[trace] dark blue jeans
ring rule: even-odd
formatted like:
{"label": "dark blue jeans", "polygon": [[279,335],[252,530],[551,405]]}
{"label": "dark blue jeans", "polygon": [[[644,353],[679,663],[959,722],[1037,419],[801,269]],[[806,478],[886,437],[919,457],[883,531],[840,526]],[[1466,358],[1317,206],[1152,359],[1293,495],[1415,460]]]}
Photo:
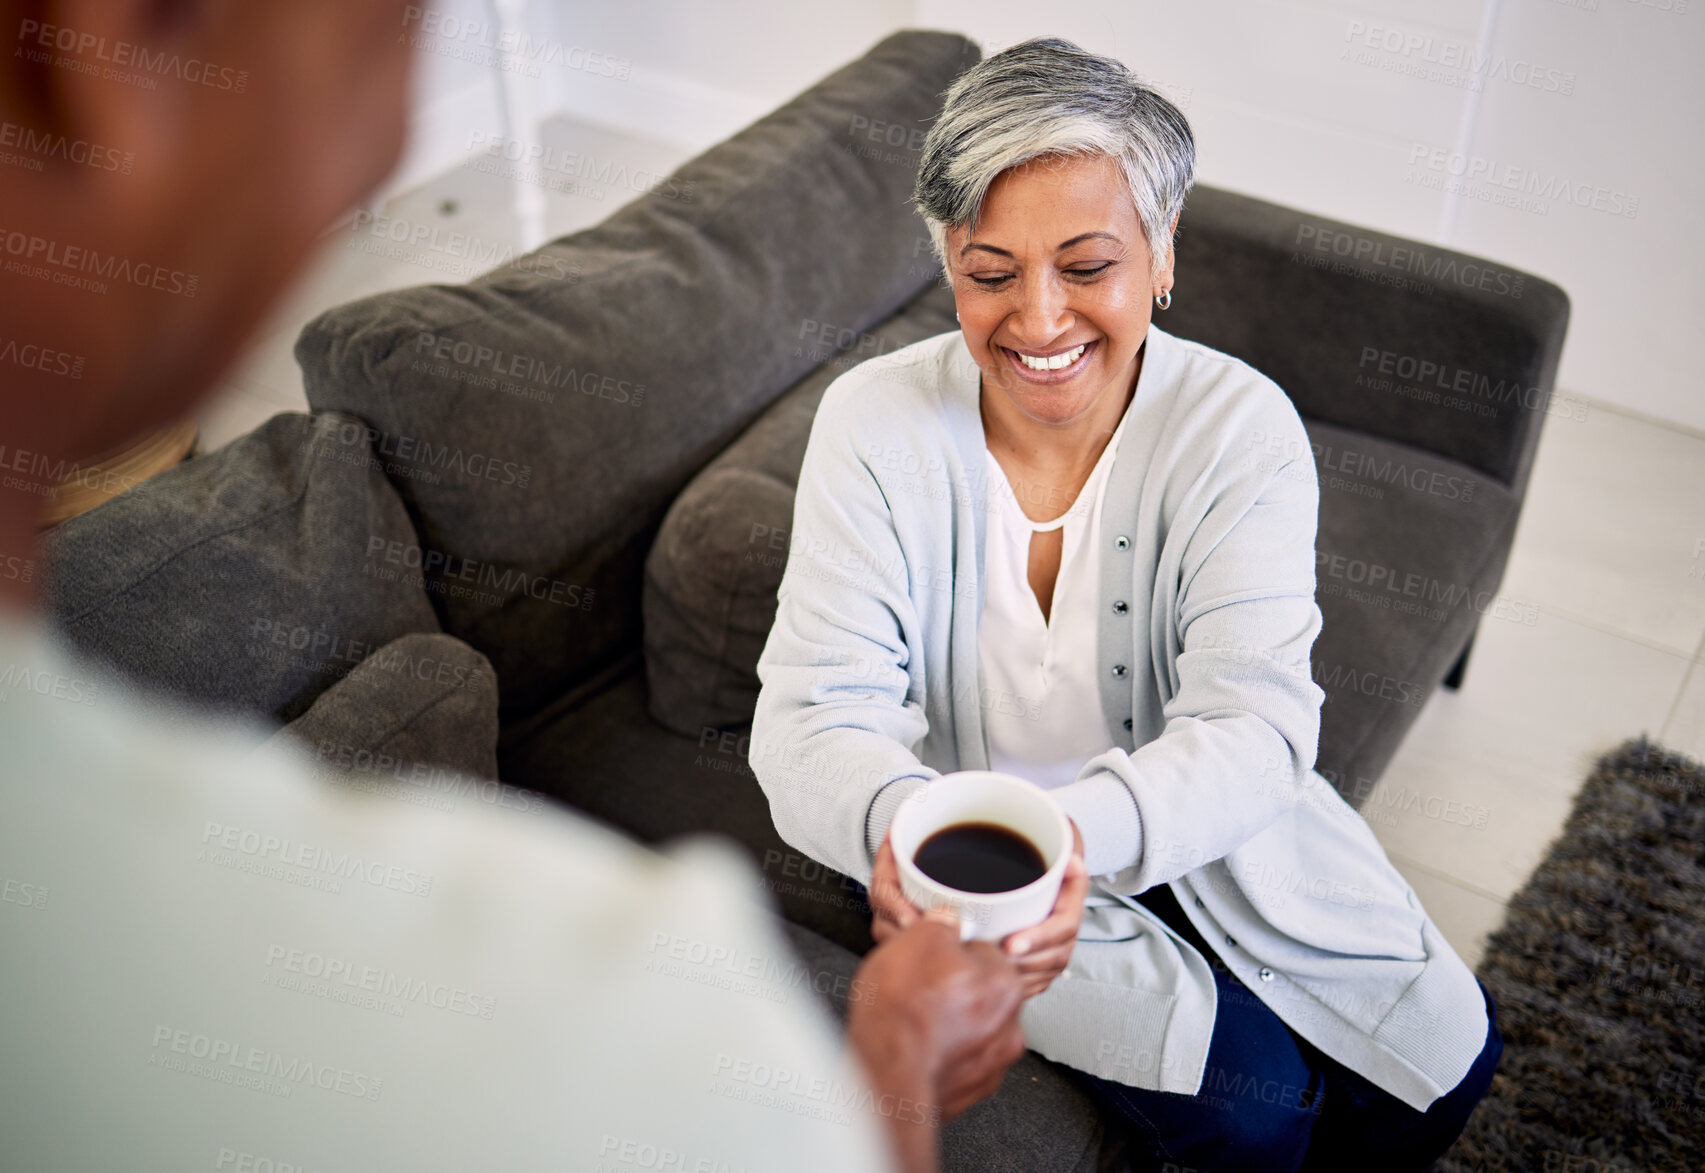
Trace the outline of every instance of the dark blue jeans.
{"label": "dark blue jeans", "polygon": [[1302,1040],[1221,964],[1185,917],[1169,889],[1161,887],[1142,894],[1139,899],[1212,962],[1219,1004],[1201,1089],[1193,1096],[1138,1089],[1069,1069],[1113,1123],[1122,1122],[1128,1132],[1135,1169],[1151,1165],[1168,1173],[1278,1173],[1372,1169],[1385,1173],[1425,1169],[1455,1141],[1488,1087],[1503,1049],[1494,1004],[1482,985],[1489,1019],[1486,1045],[1462,1081],[1423,1112],[1415,1110]]}

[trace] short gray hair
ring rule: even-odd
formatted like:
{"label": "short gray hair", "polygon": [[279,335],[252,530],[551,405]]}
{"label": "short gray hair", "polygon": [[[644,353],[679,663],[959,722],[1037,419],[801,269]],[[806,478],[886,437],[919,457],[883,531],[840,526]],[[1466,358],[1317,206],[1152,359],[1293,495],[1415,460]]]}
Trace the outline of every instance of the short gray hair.
{"label": "short gray hair", "polygon": [[1181,209],[1194,177],[1195,146],[1189,124],[1177,107],[1116,60],[1093,54],[1061,38],[1033,38],[1005,49],[967,70],[946,90],[944,110],[925,137],[913,196],[945,267],[947,231],[964,225],[974,228],[989,186],[1001,172],[1044,156],[1102,155],[1113,158],[1122,169],[1153,258],[1155,276],[1164,268],[1172,249],[1171,220]]}

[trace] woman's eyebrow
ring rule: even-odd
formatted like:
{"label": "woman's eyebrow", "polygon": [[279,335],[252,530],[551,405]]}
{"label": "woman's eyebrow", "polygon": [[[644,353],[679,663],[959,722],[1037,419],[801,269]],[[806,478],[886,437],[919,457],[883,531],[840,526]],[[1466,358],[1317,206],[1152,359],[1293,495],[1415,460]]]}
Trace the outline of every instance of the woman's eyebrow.
{"label": "woman's eyebrow", "polygon": [[[1056,247],[1056,252],[1065,250],[1075,245],[1091,239],[1104,239],[1121,244],[1120,238],[1114,233],[1103,231],[1092,231],[1080,234],[1063,242]],[[1007,250],[991,245],[978,242],[970,242],[961,248],[960,256],[973,249],[980,250],[1011,258],[1013,254]]]}
{"label": "woman's eyebrow", "polygon": [[1116,234],[1105,231],[1091,231],[1076,236],[1062,243],[1057,247],[1056,251],[1062,251],[1075,245],[1091,239],[1104,239],[1117,243],[1121,243],[1120,239]]}

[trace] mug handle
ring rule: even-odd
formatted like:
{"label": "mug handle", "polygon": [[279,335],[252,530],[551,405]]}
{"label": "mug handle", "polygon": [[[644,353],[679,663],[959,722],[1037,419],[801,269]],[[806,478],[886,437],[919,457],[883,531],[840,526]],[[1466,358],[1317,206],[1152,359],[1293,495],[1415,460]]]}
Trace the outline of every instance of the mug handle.
{"label": "mug handle", "polygon": [[949,901],[945,901],[933,907],[938,908],[949,908],[953,909],[958,920],[959,938],[962,944],[971,940],[975,930],[975,918],[965,917],[963,909]]}

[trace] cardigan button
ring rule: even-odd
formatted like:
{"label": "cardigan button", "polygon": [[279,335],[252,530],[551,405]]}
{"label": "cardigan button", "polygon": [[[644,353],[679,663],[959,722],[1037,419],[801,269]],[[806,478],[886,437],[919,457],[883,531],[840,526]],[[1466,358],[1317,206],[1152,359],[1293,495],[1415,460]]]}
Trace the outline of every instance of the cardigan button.
{"label": "cardigan button", "polygon": [[1264,982],[1268,982],[1272,980],[1274,976],[1273,971],[1267,967],[1262,967],[1258,972],[1259,979]]}
{"label": "cardigan button", "polygon": [[1122,551],[1130,547],[1130,539],[1125,535],[1118,535],[1114,541],[1115,548]]}
{"label": "cardigan button", "polygon": [[1225,939],[1228,947],[1236,948],[1236,941],[1228,934]]}
{"label": "cardigan button", "polygon": [[1133,729],[1133,721],[1130,717],[1124,720],[1123,727],[1124,725],[1125,730],[1129,731]]}
{"label": "cardigan button", "polygon": [[1125,676],[1127,672],[1127,667],[1122,664],[1113,665],[1112,672],[1113,676],[1117,678],[1121,678]]}
{"label": "cardigan button", "polygon": [[1199,896],[1195,898],[1195,903],[1198,908],[1205,908],[1205,905]]}
{"label": "cardigan button", "polygon": [[1128,611],[1128,605],[1125,601],[1122,600],[1113,602],[1112,607],[1113,613],[1120,615],[1125,615]]}

